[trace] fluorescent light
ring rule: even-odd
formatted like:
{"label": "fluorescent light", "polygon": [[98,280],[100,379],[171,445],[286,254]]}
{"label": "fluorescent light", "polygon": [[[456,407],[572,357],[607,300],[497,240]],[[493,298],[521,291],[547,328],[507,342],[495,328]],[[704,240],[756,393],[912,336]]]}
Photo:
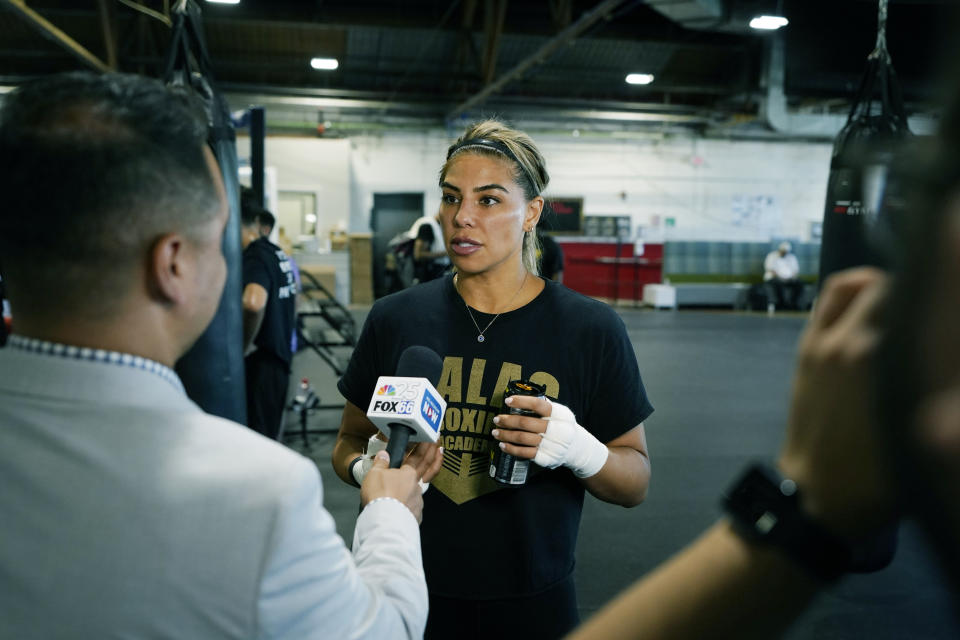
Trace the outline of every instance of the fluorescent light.
{"label": "fluorescent light", "polygon": [[318,70],[334,70],[338,68],[339,64],[337,59],[333,58],[322,58],[316,57],[311,59],[311,67]]}
{"label": "fluorescent light", "polygon": [[626,76],[625,80],[628,84],[637,85],[648,85],[654,81],[654,75],[650,74],[632,73]]}
{"label": "fluorescent light", "polygon": [[776,30],[786,26],[789,22],[784,16],[773,16],[763,15],[753,18],[749,24],[751,28],[759,30]]}
{"label": "fluorescent light", "polygon": [[309,213],[304,216],[306,221],[309,223],[314,223],[318,220],[316,215],[312,213]]}
{"label": "fluorescent light", "polygon": [[223,4],[227,4],[234,5],[239,4],[240,0],[207,0],[208,3]]}

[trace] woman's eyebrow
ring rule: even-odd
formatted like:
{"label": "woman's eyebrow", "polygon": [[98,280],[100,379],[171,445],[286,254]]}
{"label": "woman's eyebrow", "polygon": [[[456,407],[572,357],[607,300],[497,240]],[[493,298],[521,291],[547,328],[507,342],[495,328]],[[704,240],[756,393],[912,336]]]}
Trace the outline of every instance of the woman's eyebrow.
{"label": "woman's eyebrow", "polygon": [[501,190],[506,193],[510,192],[504,187],[498,184],[490,184],[477,187],[472,190],[475,192],[480,192],[488,190],[497,189]]}

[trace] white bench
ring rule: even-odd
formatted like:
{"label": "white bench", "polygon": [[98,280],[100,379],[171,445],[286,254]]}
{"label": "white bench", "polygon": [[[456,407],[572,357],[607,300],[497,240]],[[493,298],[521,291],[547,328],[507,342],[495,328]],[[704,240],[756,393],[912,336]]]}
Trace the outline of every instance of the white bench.
{"label": "white bench", "polygon": [[735,282],[731,283],[679,283],[671,285],[676,288],[676,306],[726,306],[739,309],[746,308],[748,303],[748,294],[752,285],[748,283]]}

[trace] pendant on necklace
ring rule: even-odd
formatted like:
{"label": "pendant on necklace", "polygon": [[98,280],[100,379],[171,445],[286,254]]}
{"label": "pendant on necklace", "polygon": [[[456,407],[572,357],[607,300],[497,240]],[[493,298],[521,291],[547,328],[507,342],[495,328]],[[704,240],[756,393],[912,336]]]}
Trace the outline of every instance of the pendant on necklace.
{"label": "pendant on necklace", "polygon": [[477,336],[477,341],[481,343],[484,342],[485,339],[483,335],[481,334]]}

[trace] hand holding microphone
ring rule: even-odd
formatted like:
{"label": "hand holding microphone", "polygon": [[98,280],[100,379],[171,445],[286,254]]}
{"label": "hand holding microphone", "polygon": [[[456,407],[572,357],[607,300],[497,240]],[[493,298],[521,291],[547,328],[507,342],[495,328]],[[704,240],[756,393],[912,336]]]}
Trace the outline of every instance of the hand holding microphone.
{"label": "hand holding microphone", "polygon": [[419,453],[415,451],[399,469],[389,469],[390,458],[386,451],[378,452],[372,460],[370,468],[361,486],[361,508],[376,500],[383,499],[390,499],[399,501],[409,509],[419,524],[422,520],[423,501],[421,486],[419,482],[421,477],[432,478],[439,470],[442,460],[442,450],[434,446],[422,448]]}
{"label": "hand holding microphone", "polygon": [[384,434],[388,436],[387,451],[390,456],[390,468],[400,468],[408,441],[436,443],[447,404],[435,388],[442,370],[442,361],[436,353],[424,346],[410,346],[401,353],[395,376],[379,376],[366,416]]}
{"label": "hand holding microphone", "polygon": [[499,415],[494,420],[498,427],[492,435],[501,442],[503,450],[512,455],[533,460],[537,464],[545,468],[569,467],[578,478],[587,478],[597,474],[605,464],[609,454],[609,448],[578,423],[572,411],[564,405],[546,399],[526,396],[511,396],[504,401],[512,408],[527,409],[544,417],[540,418],[512,415]]}
{"label": "hand holding microphone", "polygon": [[[421,495],[428,483],[439,471],[442,460],[442,450],[436,445],[446,404],[435,388],[442,369],[440,357],[427,347],[411,346],[404,350],[399,359],[396,376],[379,376],[366,416],[390,440],[386,442],[376,436],[369,438],[366,453],[354,459],[350,466],[350,473],[361,489],[362,505],[378,496],[402,500],[419,519],[419,509],[423,509]],[[400,480],[399,488],[403,489],[408,481],[400,472],[408,475],[411,470],[413,475],[413,485],[418,496],[413,502],[402,490],[400,495],[381,495],[387,487],[380,486],[383,478],[395,474]],[[418,443],[404,460],[407,444],[411,440]],[[384,458],[389,461],[389,469],[399,469],[396,473],[382,468]]]}
{"label": "hand holding microphone", "polygon": [[[432,465],[433,455],[438,455],[442,460],[442,451],[434,443],[422,442],[416,444],[407,456],[405,464],[411,464],[419,471],[419,485],[422,494],[429,488],[429,483],[439,469],[438,467],[432,474],[428,469]],[[387,449],[387,441],[383,440],[379,433],[370,437],[365,453],[354,460],[350,467],[350,473],[358,486],[362,486],[365,478],[374,465],[377,454]]]}

